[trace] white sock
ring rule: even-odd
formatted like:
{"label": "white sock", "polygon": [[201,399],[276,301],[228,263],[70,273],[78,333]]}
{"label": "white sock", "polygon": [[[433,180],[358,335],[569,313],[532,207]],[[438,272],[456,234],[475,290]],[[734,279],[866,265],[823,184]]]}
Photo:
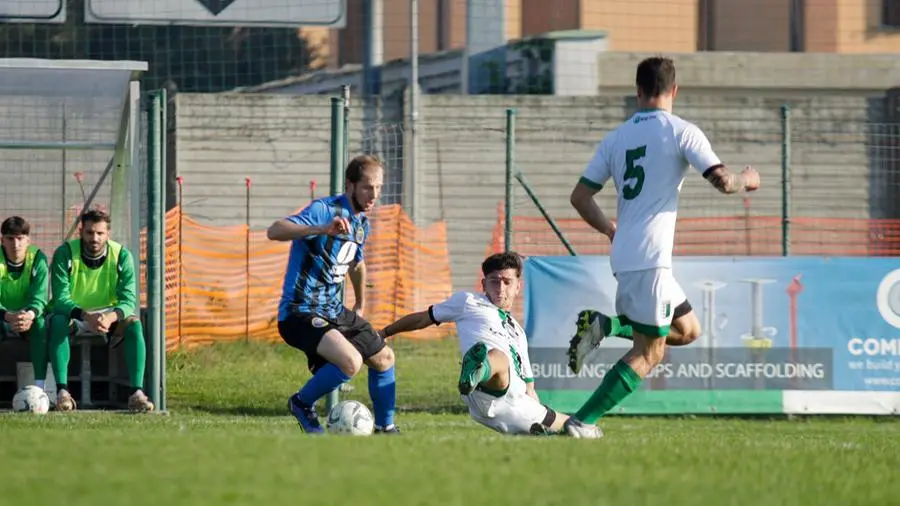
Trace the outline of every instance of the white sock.
{"label": "white sock", "polygon": [[35,385],[39,388],[43,390],[45,387],[45,380],[35,380]]}

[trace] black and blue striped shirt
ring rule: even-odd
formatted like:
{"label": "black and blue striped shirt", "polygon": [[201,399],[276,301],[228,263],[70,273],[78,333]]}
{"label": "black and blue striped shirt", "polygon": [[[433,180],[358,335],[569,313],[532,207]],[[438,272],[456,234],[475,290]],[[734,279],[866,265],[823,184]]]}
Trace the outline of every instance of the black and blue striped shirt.
{"label": "black and blue striped shirt", "polygon": [[341,287],[351,264],[363,261],[363,247],[370,231],[369,219],[362,212],[354,214],[349,200],[344,194],[315,200],[297,214],[286,219],[296,224],[312,226],[326,226],[337,216],[343,216],[350,223],[350,233],[340,236],[316,235],[292,241],[279,307],[278,320],[284,320],[291,312],[316,313],[328,318],[336,318],[344,309]]}

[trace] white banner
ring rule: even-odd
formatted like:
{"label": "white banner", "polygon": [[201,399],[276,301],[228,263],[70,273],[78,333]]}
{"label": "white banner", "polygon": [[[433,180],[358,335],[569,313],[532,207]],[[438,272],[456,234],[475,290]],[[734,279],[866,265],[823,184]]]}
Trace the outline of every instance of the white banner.
{"label": "white banner", "polygon": [[127,24],[152,24],[244,26],[286,27],[313,26],[344,27],[346,20],[346,0],[85,0],[85,18],[88,23]]}
{"label": "white banner", "polygon": [[66,19],[66,0],[0,0],[0,21],[7,23],[64,23]]}

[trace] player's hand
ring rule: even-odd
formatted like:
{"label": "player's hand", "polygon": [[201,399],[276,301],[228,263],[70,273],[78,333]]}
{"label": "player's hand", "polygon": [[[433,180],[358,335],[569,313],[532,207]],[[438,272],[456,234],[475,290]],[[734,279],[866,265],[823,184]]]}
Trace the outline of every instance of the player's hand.
{"label": "player's hand", "polygon": [[35,317],[34,313],[30,310],[25,310],[17,313],[16,323],[14,325],[14,329],[18,332],[26,332],[32,327]]}
{"label": "player's hand", "polygon": [[605,234],[609,239],[611,244],[613,242],[614,238],[617,228],[615,223],[613,222],[609,222],[609,227]]}
{"label": "player's hand", "polygon": [[108,332],[108,324],[104,320],[104,315],[98,312],[96,313],[86,313],[83,318],[83,320],[89,330],[100,333],[104,333]]}
{"label": "player's hand", "polygon": [[363,317],[364,315],[364,307],[358,303],[354,305],[353,310],[359,317]]}
{"label": "player's hand", "polygon": [[741,173],[744,179],[745,185],[745,191],[750,192],[757,190],[760,186],[760,177],[758,172],[753,168],[748,166],[743,169]]}
{"label": "player's hand", "polygon": [[327,235],[332,236],[347,234],[350,232],[350,225],[347,219],[336,215],[330,223],[323,228],[323,232]]}

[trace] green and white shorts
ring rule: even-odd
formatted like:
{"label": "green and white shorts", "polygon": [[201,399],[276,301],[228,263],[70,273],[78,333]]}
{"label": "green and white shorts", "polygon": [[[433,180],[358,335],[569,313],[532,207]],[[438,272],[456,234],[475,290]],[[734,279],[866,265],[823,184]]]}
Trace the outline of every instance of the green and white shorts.
{"label": "green and white shorts", "polygon": [[681,306],[686,300],[686,295],[674,277],[671,268],[658,268],[635,271],[620,272],[615,274],[618,284],[615,301],[616,311],[623,323],[630,324],[635,332],[652,337],[667,337],[677,307]]}

